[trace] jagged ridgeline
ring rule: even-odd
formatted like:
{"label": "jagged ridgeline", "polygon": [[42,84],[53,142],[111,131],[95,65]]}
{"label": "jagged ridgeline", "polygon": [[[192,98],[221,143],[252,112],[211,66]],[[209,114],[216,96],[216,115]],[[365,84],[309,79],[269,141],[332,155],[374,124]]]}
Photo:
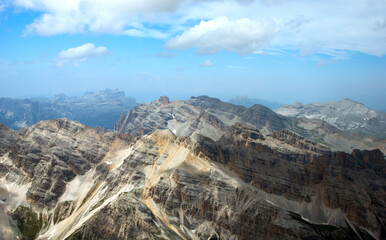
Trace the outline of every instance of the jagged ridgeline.
{"label": "jagged ridgeline", "polygon": [[130,97],[126,97],[123,91],[107,89],[98,93],[86,92],[82,97],[69,97],[63,94],[57,95],[51,98],[35,98],[20,100],[22,99],[0,98],[0,122],[14,129],[18,129],[32,125],[40,121],[45,120],[65,117],[69,119],[81,122],[83,124],[93,127],[99,127],[113,129],[115,123],[122,113],[127,111],[137,105],[135,99]]}
{"label": "jagged ridgeline", "polygon": [[345,131],[356,134],[360,134],[363,136],[370,136],[384,140],[386,139],[386,113],[382,111],[376,111],[367,107],[364,104],[348,99],[334,102],[318,103],[304,105],[300,103],[296,103],[291,105],[282,106],[274,111],[285,116],[296,117],[302,117],[310,119],[321,119],[338,128]]}
{"label": "jagged ridgeline", "polygon": [[104,132],[67,119],[47,120],[17,132],[0,124],[0,226],[3,239],[215,239],[385,239],[386,166],[384,158],[384,142],[377,140],[369,143],[357,136],[350,135],[321,120],[300,119],[282,116],[260,105],[247,108],[226,103],[207,97],[194,97],[186,101],[170,101],[165,96],[151,103],[141,104],[130,111],[115,124],[116,132]]}

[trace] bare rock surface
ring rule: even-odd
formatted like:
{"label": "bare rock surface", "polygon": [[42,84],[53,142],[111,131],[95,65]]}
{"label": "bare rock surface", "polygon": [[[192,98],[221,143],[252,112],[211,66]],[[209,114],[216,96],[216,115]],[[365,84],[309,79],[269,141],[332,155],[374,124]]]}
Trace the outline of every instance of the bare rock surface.
{"label": "bare rock surface", "polygon": [[382,140],[376,139],[370,136],[363,136],[351,134],[337,128],[325,121],[318,119],[313,119],[290,117],[283,116],[261,105],[254,105],[248,108],[223,102],[218,99],[205,96],[193,97],[185,101],[178,100],[174,101],[170,101],[166,97],[162,97],[154,102],[141,104],[131,110],[115,124],[115,130],[122,133],[128,133],[138,135],[148,134],[158,129],[168,129],[173,132],[176,136],[187,136],[195,140],[198,134],[217,140],[233,125],[238,122],[250,124],[258,128],[263,135],[268,135],[276,131],[287,129],[292,131],[311,141],[324,146],[335,151],[344,151],[350,154],[353,149],[369,150],[376,149],[380,149],[384,154],[386,151],[386,140]]}
{"label": "bare rock surface", "polygon": [[352,133],[357,133],[366,136],[372,136],[382,140],[386,140],[386,113],[382,111],[375,111],[362,104],[349,99],[346,99],[334,102],[318,103],[313,103],[305,105],[298,103],[282,106],[274,111],[284,116],[295,117],[303,117],[309,119],[321,119],[342,130]]}
{"label": "bare rock surface", "polygon": [[[355,150],[350,154],[342,152],[334,152],[291,131],[283,130],[265,135],[255,126],[238,122],[222,128],[222,135],[215,139],[199,128],[195,128],[189,136],[178,136],[166,127],[171,123],[158,122],[158,128],[145,134],[146,128],[142,128],[143,133],[133,131],[134,135],[100,131],[66,119],[43,121],[18,133],[6,128],[0,130],[8,134],[0,135],[1,150],[0,163],[0,230],[6,238],[52,239],[384,239],[385,235],[386,167],[383,154],[379,150],[365,151]],[[196,115],[183,114],[167,107],[176,104],[187,107],[184,102],[170,102],[165,97],[153,104],[146,105],[164,114],[182,120]],[[221,129],[221,122],[202,117],[212,113],[204,112],[198,124],[213,124],[211,129]],[[187,112],[201,112],[204,107],[188,106]],[[151,115],[151,111],[145,111],[142,120]],[[132,118],[134,124],[141,125]],[[149,123],[149,129],[155,125]]]}

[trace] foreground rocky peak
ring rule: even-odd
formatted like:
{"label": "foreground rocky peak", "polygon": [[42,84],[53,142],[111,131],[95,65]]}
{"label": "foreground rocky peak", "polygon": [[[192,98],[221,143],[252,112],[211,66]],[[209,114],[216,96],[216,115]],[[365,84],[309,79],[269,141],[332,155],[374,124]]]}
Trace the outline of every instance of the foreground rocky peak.
{"label": "foreground rocky peak", "polygon": [[351,154],[331,152],[305,139],[293,132],[285,130],[264,136],[255,126],[239,123],[230,126],[217,141],[197,133],[195,141],[187,137],[178,137],[169,129],[158,129],[147,135],[139,137],[115,133],[103,133],[67,119],[59,119],[40,123],[21,132],[5,129],[9,144],[2,145],[3,153],[0,163],[0,185],[5,195],[0,214],[1,219],[8,223],[0,226],[8,238],[25,237],[43,239],[213,239],[280,239],[285,235],[287,239],[310,238],[361,239],[382,238],[385,206],[384,199],[386,184],[384,179],[386,168],[382,152],[356,150]]}
{"label": "foreground rocky peak", "polygon": [[334,102],[318,103],[306,104],[308,105],[298,104],[282,106],[274,111],[284,116],[297,117],[314,118],[323,120],[340,129],[354,133],[359,133],[365,136],[373,136],[382,139],[386,139],[386,112],[378,112],[367,107],[364,104],[348,99]]}
{"label": "foreground rocky peak", "polygon": [[[350,154],[339,152],[331,152],[305,139],[293,132],[285,130],[264,136],[254,125],[237,123],[224,130],[224,134],[216,140],[197,133],[195,141],[185,136],[178,137],[168,129],[158,129],[149,134],[138,137],[116,133],[104,133],[66,119],[59,119],[39,123],[20,132],[5,128],[0,128],[5,134],[0,135],[2,154],[0,158],[0,193],[3,200],[0,204],[0,229],[5,239],[27,238],[34,239],[223,239],[285,239],[384,239],[386,172],[385,162],[380,151],[354,151]],[[159,107],[166,102],[160,101],[154,105]],[[166,105],[184,104],[173,101]]]}

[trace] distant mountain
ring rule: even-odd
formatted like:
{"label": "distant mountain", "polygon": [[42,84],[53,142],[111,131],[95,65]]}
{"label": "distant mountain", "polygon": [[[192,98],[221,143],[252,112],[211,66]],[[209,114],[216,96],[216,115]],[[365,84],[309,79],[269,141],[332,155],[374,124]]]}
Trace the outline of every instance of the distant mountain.
{"label": "distant mountain", "polygon": [[363,104],[349,99],[345,99],[343,100],[334,102],[316,103],[304,105],[300,103],[296,103],[292,105],[285,105],[274,111],[277,113],[285,116],[294,117],[303,117],[309,119],[321,119],[340,129],[348,132],[361,134],[364,136],[372,136],[381,139],[386,139],[386,113],[382,111],[376,111],[369,108]]}
{"label": "distant mountain", "polygon": [[65,117],[72,120],[75,120],[92,127],[105,127],[113,130],[115,120],[116,122],[122,113],[126,112],[137,105],[135,99],[130,97],[126,97],[123,91],[107,89],[98,93],[86,92],[82,97],[68,97],[63,94],[57,95],[51,98],[40,98],[24,99],[0,98],[0,122],[13,128],[17,129],[29,126],[43,120]]}
{"label": "distant mountain", "polygon": [[264,100],[254,98],[250,98],[244,95],[245,96],[238,96],[228,101],[228,103],[229,103],[246,107],[248,108],[254,106],[252,105],[259,104],[265,106],[272,110],[276,109],[282,106],[283,104],[278,103]]}
{"label": "distant mountain", "polygon": [[128,112],[126,116],[122,115],[120,120],[115,125],[115,130],[122,133],[128,133],[138,135],[149,134],[158,129],[168,129],[173,132],[176,136],[186,136],[196,140],[198,135],[202,135],[216,141],[233,125],[238,122],[243,123],[250,124],[258,128],[261,133],[265,135],[269,135],[279,130],[288,129],[295,132],[305,138],[312,141],[323,145],[333,150],[340,151],[351,152],[354,148],[361,149],[370,149],[379,148],[382,152],[386,152],[386,141],[381,141],[374,139],[349,134],[337,128],[322,120],[290,117],[283,116],[261,105],[254,105],[249,108],[224,102],[218,99],[205,96],[193,97],[185,101],[177,100],[170,102],[167,97],[163,97],[153,102],[140,104]]}

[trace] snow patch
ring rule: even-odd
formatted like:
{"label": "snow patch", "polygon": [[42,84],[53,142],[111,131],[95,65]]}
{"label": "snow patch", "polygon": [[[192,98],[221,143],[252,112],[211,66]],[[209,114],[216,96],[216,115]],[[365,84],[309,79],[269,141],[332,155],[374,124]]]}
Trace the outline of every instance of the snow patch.
{"label": "snow patch", "polygon": [[13,117],[14,113],[9,111],[8,110],[5,116],[7,120],[8,119],[9,119]]}
{"label": "snow patch", "polygon": [[27,121],[16,121],[14,124],[15,126],[19,128],[23,128],[28,126],[26,122]]}

